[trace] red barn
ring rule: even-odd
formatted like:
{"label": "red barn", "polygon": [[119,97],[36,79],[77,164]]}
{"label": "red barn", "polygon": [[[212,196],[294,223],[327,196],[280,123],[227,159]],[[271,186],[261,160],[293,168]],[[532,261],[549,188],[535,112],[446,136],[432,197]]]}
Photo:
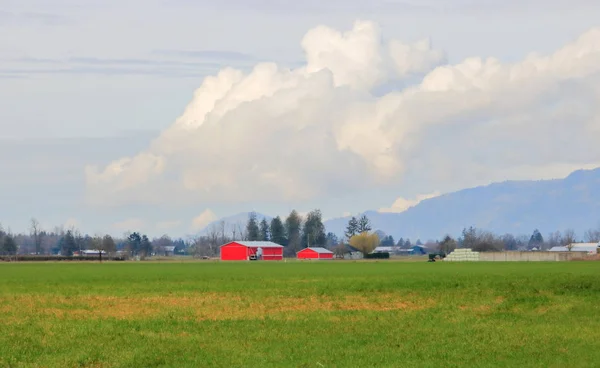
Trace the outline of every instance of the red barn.
{"label": "red barn", "polygon": [[272,260],[274,261],[283,259],[283,246],[272,242],[260,241],[235,241],[222,245],[220,248],[220,259],[224,261],[236,261],[259,260]]}
{"label": "red barn", "polygon": [[314,247],[310,248],[306,248],[302,250],[297,253],[297,259],[333,259],[334,253],[325,248],[319,247]]}

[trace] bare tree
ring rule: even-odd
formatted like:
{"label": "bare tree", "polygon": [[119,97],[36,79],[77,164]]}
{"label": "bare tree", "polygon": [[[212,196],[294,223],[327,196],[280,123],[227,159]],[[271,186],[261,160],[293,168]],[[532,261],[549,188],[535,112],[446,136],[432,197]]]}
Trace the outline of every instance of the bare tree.
{"label": "bare tree", "polygon": [[104,250],[107,254],[108,255],[113,255],[116,251],[116,246],[115,242],[111,236],[109,235],[105,235],[102,239],[101,246],[101,250]]}
{"label": "bare tree", "polygon": [[587,242],[592,243],[596,243],[600,242],[600,226],[595,229],[590,229],[585,232],[584,236],[584,240]]}
{"label": "bare tree", "polygon": [[568,229],[563,232],[563,235],[562,239],[563,245],[567,248],[569,252],[571,251],[576,241],[576,235],[574,230],[572,229]]}
{"label": "bare tree", "polygon": [[220,240],[221,244],[225,244],[227,238],[226,233],[226,226],[225,221],[221,220],[219,223],[219,227],[221,238]]}
{"label": "bare tree", "polygon": [[501,238],[498,237],[492,233],[487,231],[478,231],[476,235],[475,242],[473,246],[473,251],[483,252],[487,252],[500,251],[504,249],[504,243]]}
{"label": "bare tree", "polygon": [[334,251],[335,256],[338,258],[344,258],[347,252],[346,246],[343,241],[341,242],[339,242],[339,244],[335,246]]}
{"label": "bare tree", "polygon": [[549,234],[547,239],[548,245],[550,248],[564,245],[563,241],[563,237],[560,231],[556,231],[554,232]]}
{"label": "bare tree", "polygon": [[30,234],[33,239],[35,247],[35,254],[39,255],[42,251],[42,247],[43,237],[44,234],[38,221],[34,218],[32,218],[31,221]]}
{"label": "bare tree", "polygon": [[450,236],[448,234],[443,240],[443,241],[439,243],[438,250],[447,254],[451,253],[453,251],[457,248],[457,241]]}

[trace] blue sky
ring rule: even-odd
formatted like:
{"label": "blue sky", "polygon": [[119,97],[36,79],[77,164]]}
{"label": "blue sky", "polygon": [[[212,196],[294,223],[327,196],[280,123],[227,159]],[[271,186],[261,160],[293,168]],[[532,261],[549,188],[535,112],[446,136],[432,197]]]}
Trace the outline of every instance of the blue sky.
{"label": "blue sky", "polygon": [[563,176],[578,168],[599,166],[597,142],[600,127],[598,80],[599,38],[597,30],[600,5],[593,1],[477,1],[455,0],[405,1],[266,1],[152,1],[0,0],[0,189],[0,223],[16,231],[25,230],[32,215],[49,228],[55,225],[76,225],[85,231],[118,234],[135,228],[153,235],[190,233],[212,218],[253,209],[274,215],[288,213],[293,207],[303,212],[318,207],[329,217],[370,209],[399,211],[421,198],[466,187],[507,179],[536,179]]}

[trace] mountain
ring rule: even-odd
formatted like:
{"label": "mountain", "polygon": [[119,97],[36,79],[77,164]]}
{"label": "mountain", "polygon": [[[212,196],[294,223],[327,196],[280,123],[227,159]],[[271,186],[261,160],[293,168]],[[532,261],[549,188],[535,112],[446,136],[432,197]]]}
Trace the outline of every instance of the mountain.
{"label": "mountain", "polygon": [[[242,231],[245,231],[246,225],[251,212],[242,212],[231,216],[221,218],[210,223],[203,229],[199,233],[199,235],[208,235],[211,231],[221,232],[224,225],[225,233],[231,236],[234,232],[238,234]],[[263,218],[266,218],[270,222],[273,217],[255,212],[258,222],[262,221]]]}
{"label": "mountain", "polygon": [[[592,170],[582,170],[574,172],[564,179],[536,181],[510,181],[467,189],[426,200],[401,213],[382,213],[371,211],[364,212],[371,220],[374,230],[381,230],[397,239],[401,237],[416,240],[439,239],[447,234],[458,236],[463,228],[471,226],[501,234],[506,233],[530,235],[536,227],[545,236],[549,233],[557,230],[574,229],[581,239],[586,229],[597,228],[600,224],[600,168]],[[326,230],[342,235],[349,218],[337,218],[325,222]]]}

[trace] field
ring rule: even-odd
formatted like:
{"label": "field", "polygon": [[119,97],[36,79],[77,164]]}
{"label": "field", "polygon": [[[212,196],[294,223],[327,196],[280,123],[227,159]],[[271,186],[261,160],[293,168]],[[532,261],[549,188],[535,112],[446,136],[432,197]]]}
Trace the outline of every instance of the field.
{"label": "field", "polygon": [[491,367],[596,367],[600,365],[600,262],[540,263],[411,263],[383,261],[379,262],[269,263],[102,263],[42,263],[0,264],[0,367]]}

